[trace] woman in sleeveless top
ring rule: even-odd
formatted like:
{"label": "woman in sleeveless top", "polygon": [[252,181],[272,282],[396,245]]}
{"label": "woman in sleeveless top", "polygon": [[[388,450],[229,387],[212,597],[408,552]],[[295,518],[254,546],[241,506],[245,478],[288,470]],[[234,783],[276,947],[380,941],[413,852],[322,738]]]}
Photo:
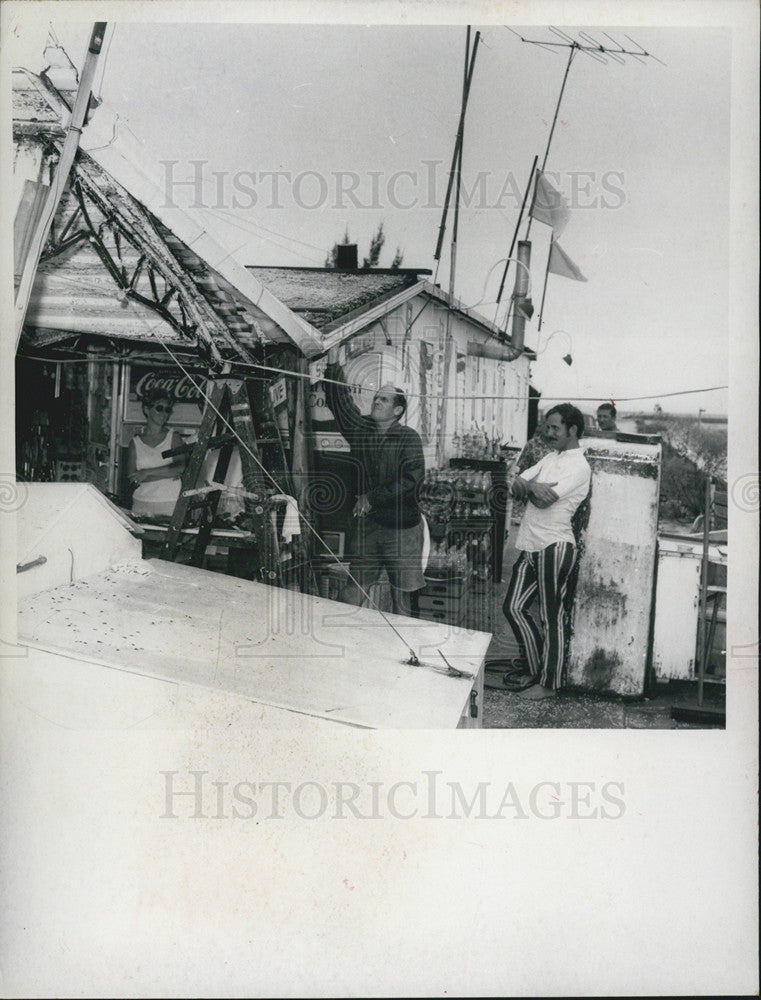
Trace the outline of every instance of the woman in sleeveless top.
{"label": "woman in sleeveless top", "polygon": [[160,389],[146,394],[141,401],[147,424],[142,434],[134,436],[130,442],[128,456],[128,474],[131,481],[138,485],[133,495],[132,513],[151,516],[171,516],[180,492],[182,471],[185,463],[183,458],[162,458],[162,452],[183,445],[182,437],[167,426],[171,417],[173,402],[168,391]]}

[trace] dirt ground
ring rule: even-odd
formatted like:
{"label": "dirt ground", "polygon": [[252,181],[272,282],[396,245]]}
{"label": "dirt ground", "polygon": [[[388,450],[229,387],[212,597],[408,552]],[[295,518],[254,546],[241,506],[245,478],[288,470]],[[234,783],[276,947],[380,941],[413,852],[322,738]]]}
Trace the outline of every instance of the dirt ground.
{"label": "dirt ground", "polygon": [[[724,728],[724,723],[717,717],[723,710],[724,686],[706,686],[705,706],[710,712],[677,721],[670,716],[673,706],[694,706],[696,702],[695,684],[678,684],[660,686],[647,697],[637,701],[620,697],[576,692],[562,692],[551,698],[535,701],[529,700],[514,692],[486,687],[484,695],[483,728],[590,728],[594,729],[625,728],[639,729]],[[517,553],[509,540],[506,546],[502,583],[475,585],[467,625],[494,633],[487,654],[487,661],[516,656],[519,648],[501,609]],[[500,684],[501,674],[490,672],[487,676],[496,684]]]}

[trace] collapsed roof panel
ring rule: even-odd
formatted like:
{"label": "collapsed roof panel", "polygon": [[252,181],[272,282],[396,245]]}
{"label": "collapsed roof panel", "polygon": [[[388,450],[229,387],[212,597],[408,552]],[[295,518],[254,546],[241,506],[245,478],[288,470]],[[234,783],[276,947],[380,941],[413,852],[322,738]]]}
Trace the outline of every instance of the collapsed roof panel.
{"label": "collapsed roof panel", "polygon": [[[238,355],[250,361],[250,348],[261,342],[292,344],[309,357],[323,352],[320,332],[282,303],[185,212],[167,201],[141,168],[114,143],[91,156],[80,150],[73,165],[67,192],[59,207],[33,290],[25,341],[34,343],[36,331],[55,329],[145,340],[193,339],[218,358]],[[17,144],[36,142],[41,149],[62,143],[69,110],[59,94],[40,78],[24,70],[14,70],[14,138]],[[35,164],[29,160],[26,186],[45,184],[41,158],[34,175]],[[144,294],[146,279],[151,285],[149,296]],[[25,182],[19,178],[20,192]]]}

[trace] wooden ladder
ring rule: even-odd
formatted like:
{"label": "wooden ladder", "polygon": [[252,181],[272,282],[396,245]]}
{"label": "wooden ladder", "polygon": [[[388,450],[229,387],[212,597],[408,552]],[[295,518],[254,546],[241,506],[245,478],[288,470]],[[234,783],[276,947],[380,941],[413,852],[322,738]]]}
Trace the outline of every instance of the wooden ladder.
{"label": "wooden ladder", "polygon": [[277,532],[271,519],[261,453],[256,435],[245,380],[224,374],[215,378],[211,394],[203,415],[196,442],[163,453],[164,457],[189,454],[182,477],[180,493],[172,516],[161,557],[175,561],[189,516],[193,511],[200,510],[201,516],[190,565],[201,566],[209,543],[222,491],[219,486],[197,487],[197,481],[209,450],[219,448],[219,455],[211,481],[223,485],[234,448],[238,443],[242,467],[243,488],[240,492],[254,538],[254,579],[277,586],[282,583]]}

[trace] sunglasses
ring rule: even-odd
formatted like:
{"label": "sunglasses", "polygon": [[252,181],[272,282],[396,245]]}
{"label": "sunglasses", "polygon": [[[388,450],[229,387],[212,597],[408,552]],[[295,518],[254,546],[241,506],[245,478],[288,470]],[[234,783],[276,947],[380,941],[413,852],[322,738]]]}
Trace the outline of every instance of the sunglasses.
{"label": "sunglasses", "polygon": [[166,405],[157,404],[151,407],[154,411],[171,413],[174,407]]}

